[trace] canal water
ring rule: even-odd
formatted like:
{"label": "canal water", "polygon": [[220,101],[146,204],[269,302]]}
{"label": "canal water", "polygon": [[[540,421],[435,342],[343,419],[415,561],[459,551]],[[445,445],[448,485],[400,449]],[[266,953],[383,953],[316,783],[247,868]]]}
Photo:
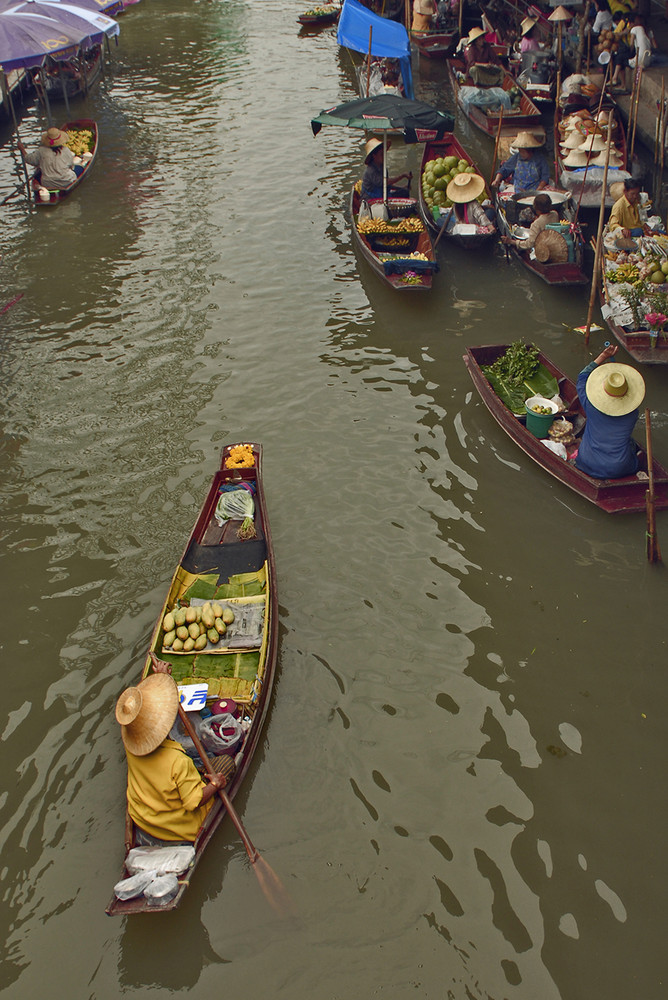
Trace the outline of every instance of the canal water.
{"label": "canal water", "polygon": [[[109,76],[71,115],[96,118],[102,135],[96,168],[75,195],[52,210],[30,210],[15,190],[21,175],[8,128],[0,133],[1,307],[21,295],[0,317],[0,439],[2,659],[2,993],[18,1000],[42,994],[82,998],[251,996],[255,998],[429,1000],[660,1000],[666,989],[665,729],[667,713],[666,572],[646,563],[644,516],[607,516],[557,483],[522,455],[484,409],[461,359],[466,346],[531,338],[574,377],[608,336],[594,333],[589,347],[570,329],[586,320],[588,290],[549,290],[497,248],[475,257],[439,247],[440,271],[429,295],[398,295],[383,286],[351,248],[345,215],[346,194],[362,168],[362,138],[340,129],[311,136],[310,117],[353,95],[351,59],[337,49],[335,31],[302,32],[295,20],[302,8],[285,0],[146,0],[126,13]],[[261,440],[278,572],[281,618],[278,676],[264,738],[238,805],[249,833],[291,894],[295,916],[280,920],[268,907],[231,824],[220,828],[179,911],[118,921],[103,914],[122,860],[125,761],[112,709],[121,690],[137,678],[155,618],[226,441]],[[645,369],[656,455],[668,460],[668,386],[662,369]],[[417,76],[417,96],[451,109],[444,66],[428,65]],[[493,145],[457,117],[458,137],[489,171]],[[45,122],[35,109],[24,110],[20,137],[33,146]],[[418,151],[394,146],[390,163],[418,170]],[[668,520],[658,515],[658,536],[668,550]]]}

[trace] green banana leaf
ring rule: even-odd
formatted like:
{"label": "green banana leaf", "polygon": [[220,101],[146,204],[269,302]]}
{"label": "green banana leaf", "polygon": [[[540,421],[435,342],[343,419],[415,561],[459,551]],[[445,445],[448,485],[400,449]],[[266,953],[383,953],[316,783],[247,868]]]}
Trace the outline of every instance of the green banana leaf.
{"label": "green banana leaf", "polygon": [[496,394],[509,409],[516,415],[522,415],[526,413],[525,400],[534,395],[540,395],[550,399],[558,393],[558,382],[543,365],[539,364],[535,372],[519,384],[511,379],[494,374],[487,368],[484,372],[485,376]]}

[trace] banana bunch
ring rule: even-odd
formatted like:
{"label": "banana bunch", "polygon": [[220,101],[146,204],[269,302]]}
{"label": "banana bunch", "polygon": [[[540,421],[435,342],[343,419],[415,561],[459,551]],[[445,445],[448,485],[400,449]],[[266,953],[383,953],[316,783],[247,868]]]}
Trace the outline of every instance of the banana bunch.
{"label": "banana bunch", "polygon": [[642,279],[640,271],[637,265],[631,262],[622,263],[614,270],[611,269],[606,275],[608,281],[612,283],[626,283],[633,284]]}
{"label": "banana bunch", "polygon": [[423,253],[416,251],[403,254],[381,253],[376,256],[382,261],[386,261],[394,259],[409,260],[428,260],[428,257]]}
{"label": "banana bunch", "polygon": [[84,153],[92,151],[93,139],[93,132],[87,129],[73,130],[68,131],[68,138],[67,147],[77,156],[82,156]]}
{"label": "banana bunch", "polygon": [[216,602],[207,602],[203,605],[180,608],[176,607],[165,615],[162,625],[163,631],[163,650],[171,650],[175,652],[187,652],[204,650],[210,642],[214,646],[227,631],[227,626],[233,623],[235,619],[234,612],[229,608],[225,608]]}
{"label": "banana bunch", "polygon": [[363,219],[358,221],[357,228],[360,233],[367,234],[391,234],[420,232],[424,231],[424,225],[419,217],[413,216],[393,223],[378,219]]}

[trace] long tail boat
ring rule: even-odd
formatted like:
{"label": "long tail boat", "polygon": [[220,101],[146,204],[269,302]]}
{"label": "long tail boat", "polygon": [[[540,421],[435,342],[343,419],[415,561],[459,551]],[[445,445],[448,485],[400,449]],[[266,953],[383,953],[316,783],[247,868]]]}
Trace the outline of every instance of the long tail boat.
{"label": "long tail boat", "polygon": [[[510,251],[517,256],[525,267],[548,284],[555,286],[570,286],[587,284],[589,280],[583,269],[584,244],[580,228],[575,217],[574,205],[568,193],[549,189],[541,192],[548,195],[553,199],[553,206],[558,212],[567,234],[562,240],[568,259],[559,262],[549,261],[541,262],[536,255],[537,247],[532,257],[531,250],[511,246]],[[498,226],[502,235],[520,237],[527,235],[516,228],[509,218],[508,213],[511,204],[496,192],[495,199]],[[517,204],[531,205],[536,192],[531,192],[511,201]]]}
{"label": "long tail boat", "polygon": [[[475,386],[488,410],[500,426],[530,458],[566,486],[608,513],[645,512],[648,485],[646,453],[640,449],[640,470],[635,475],[616,479],[599,480],[589,476],[577,468],[572,461],[561,458],[548,448],[526,428],[524,417],[516,416],[496,394],[482,371],[483,367],[492,364],[507,351],[508,344],[467,348],[463,359]],[[577,394],[576,385],[552,362],[540,351],[539,361],[557,381],[559,394],[566,407],[564,417],[573,424],[576,435],[582,434],[586,418]],[[668,509],[668,471],[654,460],[655,502],[656,509]]]}
{"label": "long tail boat", "polygon": [[[428,142],[425,144],[421,167],[421,177],[424,176],[426,165],[432,160],[454,155],[459,161],[464,160],[482,176],[475,162],[451,133],[441,141]],[[490,244],[498,235],[495,229],[491,228],[489,232],[466,233],[447,231],[443,234],[443,239],[453,243],[465,249],[476,249]],[[429,207],[421,183],[419,187],[419,204],[421,216],[432,233],[436,234],[440,232],[440,221],[446,220],[450,210],[436,205]],[[493,196],[489,185],[485,181],[485,195],[491,201]]]}
{"label": "long tail boat", "polygon": [[[66,123],[61,127],[61,131],[71,132],[76,131],[89,131],[92,137],[89,143],[89,151],[92,155],[83,165],[82,173],[68,187],[61,189],[45,189],[41,183],[39,170],[34,173],[31,183],[35,204],[39,207],[44,207],[58,203],[80,185],[89,174],[95,162],[98,146],[98,130],[96,122],[90,119],[81,119]],[[43,197],[41,193],[48,190],[49,198]]]}
{"label": "long tail boat", "polygon": [[451,50],[458,35],[456,28],[450,30],[410,31],[411,42],[422,56],[432,59],[441,59],[446,57]]}
{"label": "long tail boat", "polygon": [[[465,62],[457,58],[447,60],[451,85],[457,102],[472,123],[490,137],[495,137],[498,133],[501,114],[501,105],[487,109],[475,105],[463,99],[462,90],[464,86],[477,87],[468,76]],[[504,70],[500,87],[505,91],[519,94],[519,104],[510,110],[503,110],[502,134],[516,133],[525,130],[531,131],[540,126],[541,112],[509,72]]]}
{"label": "long tail boat", "polygon": [[[423,291],[432,288],[432,276],[438,267],[430,236],[418,213],[418,201],[412,198],[388,198],[389,215],[395,217],[397,228],[393,232],[391,222],[384,232],[361,231],[359,215],[361,204],[360,181],[352,187],[350,202],[350,217],[353,239],[359,250],[374,271],[386,284],[398,291]],[[413,232],[401,232],[403,220],[411,220]],[[377,203],[382,205],[382,199],[376,199],[371,204]]]}
{"label": "long tail boat", "polygon": [[341,8],[338,4],[332,3],[323,3],[307,10],[297,18],[298,23],[311,28],[333,23],[338,20]]}
{"label": "long tail boat", "polygon": [[[599,294],[602,314],[611,333],[638,364],[668,364],[668,341],[664,332],[653,335],[644,317],[653,311],[651,304],[646,297],[647,292],[662,293],[666,288],[661,285],[646,286],[645,295],[639,293],[632,283],[640,273],[631,271],[628,282],[615,282],[612,278],[620,264],[629,264],[627,252],[617,250],[613,237],[606,226],[602,235],[604,252],[600,254],[600,272]],[[664,247],[668,251],[668,242]]]}
{"label": "long tail boat", "polygon": [[[262,447],[258,444],[247,445],[228,445],[223,448],[220,467],[215,476],[173,578],[152,634],[149,649],[171,665],[173,678],[180,684],[204,684],[208,685],[207,702],[230,697],[239,706],[246,731],[243,742],[235,757],[236,770],[225,790],[230,799],[234,798],[243,782],[258,744],[268,709],[277,660],[278,640],[278,609],[274,558],[262,477]],[[165,614],[176,606],[184,607],[216,599],[236,609],[240,619],[253,610],[262,622],[259,634],[245,637],[226,634],[217,645],[210,645],[201,652],[175,652],[163,648]],[[227,812],[218,797],[194,841],[195,854],[189,869],[180,877],[177,895],[158,909],[143,897],[122,901],[113,896],[106,911],[110,916],[171,910],[179,905],[203,853]],[[255,489],[254,538],[239,538],[240,520],[227,520],[222,527],[214,515],[221,494],[229,488],[242,485]],[[125,858],[136,842],[136,829],[126,811]],[[246,455],[252,450],[253,466],[237,465],[240,448]],[[141,678],[148,676],[151,662],[147,653]],[[122,877],[129,875],[124,864]]]}

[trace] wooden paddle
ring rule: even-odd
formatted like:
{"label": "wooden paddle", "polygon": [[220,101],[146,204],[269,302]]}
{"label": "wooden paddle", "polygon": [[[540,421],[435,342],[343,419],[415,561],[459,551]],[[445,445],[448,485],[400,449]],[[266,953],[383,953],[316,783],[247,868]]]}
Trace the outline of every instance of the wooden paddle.
{"label": "wooden paddle", "polygon": [[650,410],[646,407],[645,412],[646,434],[646,447],[649,483],[649,487],[646,492],[646,509],[647,527],[646,532],[647,546],[647,557],[649,562],[653,563],[662,561],[658,538],[656,532],[654,477],[651,435],[651,421]]}
{"label": "wooden paddle", "polygon": [[433,246],[434,250],[435,250],[449,223],[454,211],[454,203],[451,207],[444,224],[441,228],[434,242]]}
{"label": "wooden paddle", "polygon": [[[264,895],[271,906],[279,915],[289,915],[292,910],[291,901],[281,881],[253,844],[227,793],[221,787],[217,791],[240,837]],[[216,776],[204,747],[187,714],[179,702],[178,711],[179,717],[187,734],[191,738],[210,780]],[[162,663],[154,652],[149,652],[154,670],[158,670],[157,665]]]}
{"label": "wooden paddle", "polygon": [[496,171],[497,159],[501,135],[504,108],[502,104],[500,111],[499,120],[493,156],[490,180],[490,185],[492,185]]}

